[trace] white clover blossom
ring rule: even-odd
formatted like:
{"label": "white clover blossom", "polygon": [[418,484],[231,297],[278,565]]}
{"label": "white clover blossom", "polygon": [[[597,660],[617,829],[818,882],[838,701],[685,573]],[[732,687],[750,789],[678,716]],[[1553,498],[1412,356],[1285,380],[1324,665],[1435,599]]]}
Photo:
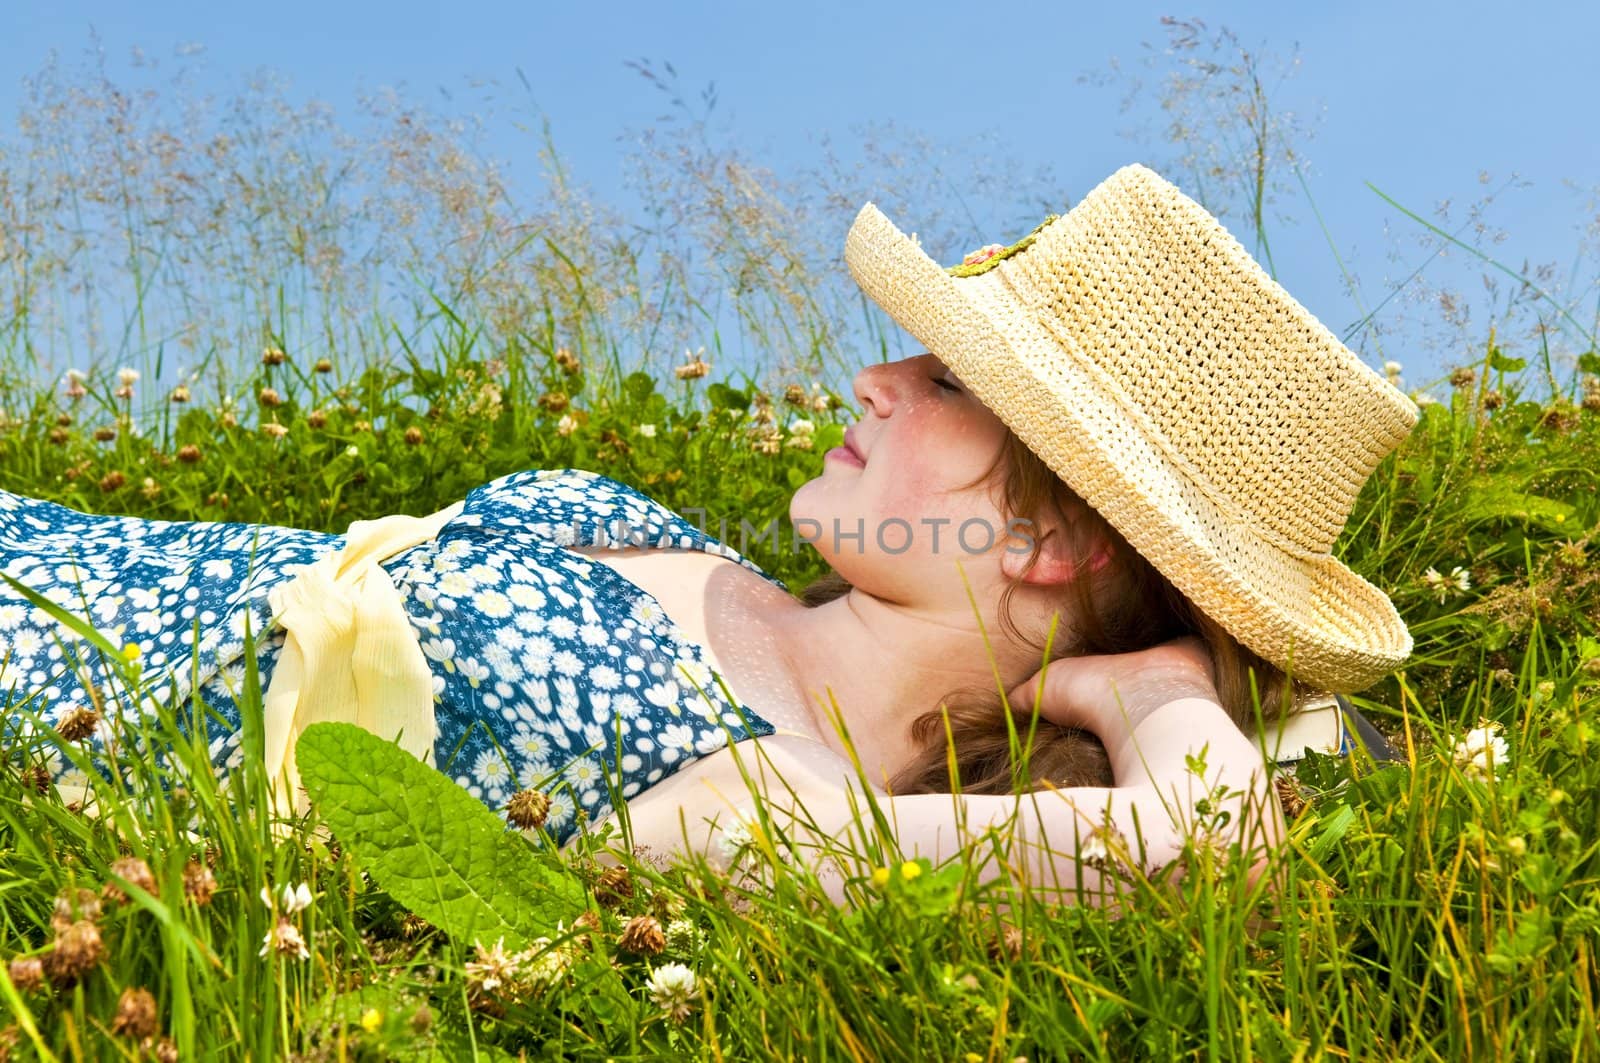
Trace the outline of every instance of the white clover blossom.
{"label": "white clover blossom", "polygon": [[807,419],[796,419],[791,423],[790,428],[791,432],[796,435],[807,436],[811,435],[815,430],[815,426],[813,422]]}
{"label": "white clover blossom", "polygon": [[1499,774],[1508,761],[1508,744],[1503,736],[1503,731],[1499,724],[1481,720],[1479,726],[1470,730],[1454,744],[1453,761],[1470,777],[1486,780],[1493,774]]}
{"label": "white clover blossom", "polygon": [[680,963],[666,963],[652,970],[647,981],[647,991],[653,1003],[675,1022],[681,1022],[688,1016],[694,1001],[699,998],[700,990],[696,976],[690,968]]}
{"label": "white clover blossom", "polygon": [[518,957],[505,953],[504,938],[500,937],[493,946],[486,948],[480,943],[475,942],[476,958],[465,963],[465,972],[469,986],[491,993],[513,982],[520,966]]}
{"label": "white clover blossom", "polygon": [[1471,589],[1470,573],[1462,566],[1455,566],[1448,575],[1442,574],[1432,567],[1428,568],[1420,579],[1440,603],[1444,603],[1452,594],[1464,594]]}
{"label": "white clover blossom", "polygon": [[749,823],[741,817],[735,817],[731,823],[722,829],[719,840],[720,852],[729,860],[736,858],[743,849],[752,843],[753,838]]}
{"label": "white clover blossom", "polygon": [[125,387],[130,387],[140,379],[140,372],[131,368],[125,367],[118,370],[118,383]]}
{"label": "white clover blossom", "polygon": [[285,883],[276,901],[269,886],[263,886],[259,894],[262,903],[274,913],[285,917],[306,909],[312,905],[314,899],[307,882],[303,881],[293,887]]}
{"label": "white clover blossom", "polygon": [[309,959],[310,954],[304,939],[296,926],[286,918],[280,917],[266,936],[258,955],[264,957],[273,952],[303,960]]}
{"label": "white clover blossom", "polygon": [[569,436],[578,428],[578,423],[570,414],[562,416],[557,425],[557,432],[562,436]]}
{"label": "white clover blossom", "polygon": [[641,436],[645,438],[655,438],[658,427],[652,423],[638,425],[638,431]]}
{"label": "white clover blossom", "polygon": [[1109,861],[1110,852],[1103,837],[1098,832],[1081,840],[1078,849],[1077,858],[1080,863],[1095,866],[1103,865]]}
{"label": "white clover blossom", "polygon": [[552,947],[550,938],[541,937],[534,940],[528,949],[514,957],[517,962],[527,964],[525,974],[530,984],[536,989],[550,989],[566,977],[572,965],[573,959],[571,953],[565,949]]}

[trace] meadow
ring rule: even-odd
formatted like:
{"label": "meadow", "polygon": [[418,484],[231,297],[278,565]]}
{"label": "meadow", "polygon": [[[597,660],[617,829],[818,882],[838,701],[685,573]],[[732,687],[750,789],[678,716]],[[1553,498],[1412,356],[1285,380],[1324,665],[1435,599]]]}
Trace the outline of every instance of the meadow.
{"label": "meadow", "polygon": [[[1561,329],[1532,277],[1514,290],[1541,328],[1492,327],[1441,356],[1456,371],[1427,388],[1421,424],[1367,485],[1337,551],[1393,598],[1417,641],[1408,667],[1355,700],[1402,751],[1400,764],[1312,756],[1281,786],[1293,827],[1267,888],[1198,842],[1179,880],[1129,867],[1116,911],[1048,904],[1005,879],[979,886],[976,866],[1006,858],[990,844],[943,866],[905,859],[870,820],[841,845],[851,904],[837,907],[777,835],[755,830],[729,870],[634,850],[617,826],[558,851],[377,742],[333,730],[304,753],[313,813],[277,831],[259,770],[216,776],[193,721],[145,685],[137,658],[84,624],[78,634],[116,664],[120,681],[100,724],[125,755],[121,781],[91,775],[95,815],[51,787],[45,765],[84,758],[82,730],[5,728],[0,766],[0,1058],[75,1059],[742,1059],[1597,1058],[1600,1041],[1600,369],[1592,325]],[[438,510],[489,479],[524,468],[587,467],[635,486],[672,508],[784,521],[787,499],[856,416],[848,367],[894,354],[880,321],[865,319],[806,249],[830,217],[694,130],[656,152],[659,206],[684,213],[656,230],[691,247],[628,233],[563,181],[554,149],[542,206],[516,217],[450,130],[402,107],[386,112],[355,201],[333,194],[346,141],[314,114],[261,111],[300,138],[156,128],[93,85],[45,82],[29,133],[0,169],[0,488],[88,511],[162,518],[273,522],[340,532],[352,519]],[[43,368],[75,304],[115,305],[67,373]],[[797,589],[823,573],[816,556],[752,540],[750,557]],[[407,793],[452,809],[452,830],[395,813]],[[365,269],[377,261],[393,277],[430,277],[390,303]],[[57,210],[102,217],[101,226],[40,224],[47,187]],[[749,364],[730,372],[721,341],[731,322]],[[64,176],[49,159],[110,159]],[[124,126],[82,119],[92,100]],[[285,161],[282,144],[323,144]]]}

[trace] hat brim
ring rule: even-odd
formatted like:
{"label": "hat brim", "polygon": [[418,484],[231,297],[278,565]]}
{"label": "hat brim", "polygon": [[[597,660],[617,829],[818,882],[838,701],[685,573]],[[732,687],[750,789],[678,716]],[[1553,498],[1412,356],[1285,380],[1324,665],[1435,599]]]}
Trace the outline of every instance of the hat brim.
{"label": "hat brim", "polygon": [[1334,693],[1364,689],[1406,661],[1413,641],[1388,596],[1330,555],[1307,556],[1286,552],[1229,513],[1169,460],[1096,379],[1091,358],[1069,336],[1048,331],[1017,299],[1005,283],[1005,264],[975,277],[953,278],[870,203],[861,210],[847,237],[845,259],[857,283],[890,317],[949,366],[978,399],[1199,608],[1251,650],[1305,682]]}

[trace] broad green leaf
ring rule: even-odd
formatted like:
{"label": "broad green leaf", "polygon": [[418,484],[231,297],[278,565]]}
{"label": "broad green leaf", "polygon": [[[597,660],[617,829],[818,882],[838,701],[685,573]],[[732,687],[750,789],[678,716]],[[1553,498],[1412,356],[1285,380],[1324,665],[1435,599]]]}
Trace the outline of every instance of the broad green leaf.
{"label": "broad green leaf", "polygon": [[707,397],[713,408],[734,409],[744,410],[749,406],[750,398],[746,393],[718,382],[711,384],[707,390]]}
{"label": "broad green leaf", "polygon": [[398,747],[354,724],[320,723],[307,728],[296,745],[298,768],[311,800],[333,833],[396,900],[463,943],[491,943],[503,937],[508,948],[523,948],[535,937],[552,934],[558,921],[575,916],[583,907],[583,890],[574,879],[547,866],[483,804],[445,776]]}
{"label": "broad green leaf", "polygon": [[1490,351],[1489,365],[1492,370],[1500,372],[1518,372],[1524,369],[1527,363],[1525,359],[1509,357],[1503,354],[1497,346]]}
{"label": "broad green leaf", "polygon": [[642,402],[651,395],[655,387],[655,380],[650,374],[640,371],[636,371],[623,380],[623,389],[626,395],[635,402]]}

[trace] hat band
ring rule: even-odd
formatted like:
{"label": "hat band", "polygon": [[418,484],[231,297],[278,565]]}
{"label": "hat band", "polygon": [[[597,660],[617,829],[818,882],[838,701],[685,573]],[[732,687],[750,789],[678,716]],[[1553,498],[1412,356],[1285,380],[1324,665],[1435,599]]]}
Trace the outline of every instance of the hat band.
{"label": "hat band", "polygon": [[[1246,511],[1231,497],[1218,491],[1184,454],[1177,450],[1137,404],[1129,400],[1120,384],[1092,359],[1083,353],[1079,344],[1051,315],[1034,313],[1033,318],[1047,330],[1080,371],[1092,378],[1105,395],[1109,396],[1123,415],[1149,440],[1184,478],[1229,521],[1246,528],[1258,539],[1291,557],[1310,562],[1324,561],[1331,556],[1331,551],[1309,549],[1265,525],[1259,517]],[[995,271],[1024,307],[1032,307],[1038,302],[1016,283],[1012,270],[1002,268]]]}

